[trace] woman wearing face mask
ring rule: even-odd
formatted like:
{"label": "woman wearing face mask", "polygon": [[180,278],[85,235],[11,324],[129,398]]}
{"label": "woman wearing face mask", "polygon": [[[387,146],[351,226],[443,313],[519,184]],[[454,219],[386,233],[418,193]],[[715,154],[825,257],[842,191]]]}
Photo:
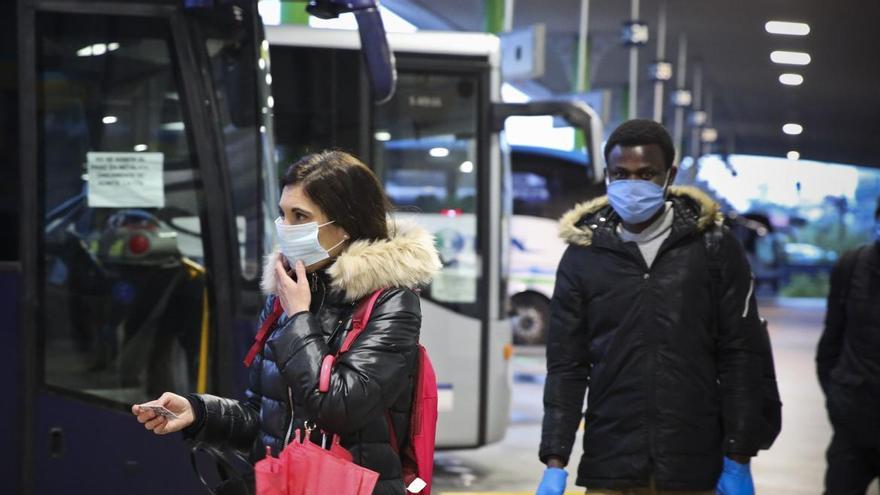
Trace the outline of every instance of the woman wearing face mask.
{"label": "woman wearing face mask", "polygon": [[[154,402],[179,415],[179,419],[167,419],[135,404],[131,410],[148,429],[159,435],[183,430],[186,437],[250,453],[252,462],[264,456],[267,446],[277,456],[295,430],[303,430],[307,421],[317,426],[312,439],[320,443],[320,430],[341,435],[341,444],[351,452],[355,462],[381,474],[373,494],[405,494],[400,461],[390,442],[392,425],[398,438],[403,438],[410,412],[414,371],[421,318],[417,286],[427,284],[441,265],[431,236],[419,227],[388,222],[390,206],[375,175],[353,156],[336,151],[308,155],[289,168],[281,181],[280,217],[275,221],[281,250],[267,258],[261,286],[268,297],[260,323],[276,311],[277,321],[266,333],[264,343],[259,338],[244,361],[250,366],[250,383],[244,401],[194,394],[183,397],[167,392]],[[320,369],[325,356],[336,353],[350,327],[355,304],[378,289],[384,289],[363,332],[333,368],[328,393],[317,392]]]}

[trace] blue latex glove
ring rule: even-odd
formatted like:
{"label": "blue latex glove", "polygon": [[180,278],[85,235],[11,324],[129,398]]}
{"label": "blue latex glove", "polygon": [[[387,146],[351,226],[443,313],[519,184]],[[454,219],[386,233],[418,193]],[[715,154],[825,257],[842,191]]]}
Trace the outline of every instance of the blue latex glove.
{"label": "blue latex glove", "polygon": [[754,485],[750,470],[750,464],[741,464],[725,456],[724,459],[723,471],[717,485],[717,495],[755,495]]}
{"label": "blue latex glove", "polygon": [[563,495],[566,485],[567,477],[567,473],[564,469],[552,467],[548,467],[545,471],[541,481],[536,492],[536,495]]}

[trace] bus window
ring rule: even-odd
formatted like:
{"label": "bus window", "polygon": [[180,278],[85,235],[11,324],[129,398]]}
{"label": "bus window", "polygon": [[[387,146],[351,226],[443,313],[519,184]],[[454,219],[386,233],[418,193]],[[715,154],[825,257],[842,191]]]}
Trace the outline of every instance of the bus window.
{"label": "bus window", "polygon": [[274,46],[270,49],[271,55],[273,80],[283,85],[276,87],[277,96],[273,110],[276,146],[276,156],[281,172],[303,155],[331,148],[345,150],[366,159],[368,143],[363,138],[362,128],[366,126],[366,119],[362,112],[369,95],[364,88],[368,84],[361,69],[361,54],[355,50],[324,49],[282,46]]}
{"label": "bus window", "polygon": [[41,321],[45,383],[54,388],[124,404],[142,401],[168,390],[183,392],[196,389],[199,372],[199,353],[207,336],[207,311],[201,221],[203,206],[201,184],[188,141],[166,24],[149,19],[83,15],[46,14],[38,17],[38,103],[40,110],[40,156],[44,196],[43,261]]}
{"label": "bus window", "polygon": [[397,219],[413,219],[429,229],[435,235],[444,268],[424,294],[427,298],[467,315],[478,317],[478,283],[477,180],[478,79],[474,75],[403,73],[399,76],[397,93],[391,101],[375,108],[374,133],[375,143],[374,165],[391,201],[399,210]]}

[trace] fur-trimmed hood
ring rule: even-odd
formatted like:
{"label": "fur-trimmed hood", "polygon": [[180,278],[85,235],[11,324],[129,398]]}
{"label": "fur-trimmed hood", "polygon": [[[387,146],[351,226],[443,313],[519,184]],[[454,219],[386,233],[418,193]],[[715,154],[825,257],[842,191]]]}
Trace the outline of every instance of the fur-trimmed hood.
{"label": "fur-trimmed hood", "polygon": [[[562,239],[569,244],[587,247],[592,244],[593,231],[589,228],[585,228],[581,223],[585,217],[596,214],[610,206],[606,195],[589,201],[578,204],[572,209],[563,215],[560,220],[559,234]],[[723,215],[718,204],[709,197],[706,193],[695,187],[689,186],[671,186],[668,191],[670,198],[678,197],[687,198],[694,202],[700,209],[697,224],[697,230],[704,231],[712,225],[723,222]]]}
{"label": "fur-trimmed hood", "polygon": [[[360,240],[353,243],[327,268],[327,273],[331,280],[331,288],[343,293],[346,301],[356,301],[381,288],[402,287],[414,288],[418,286],[427,285],[442,266],[431,234],[413,222],[401,221],[389,221],[389,239],[377,241]],[[275,265],[282,253],[277,250],[265,258],[261,287],[265,295],[274,295],[277,290],[275,271]]]}

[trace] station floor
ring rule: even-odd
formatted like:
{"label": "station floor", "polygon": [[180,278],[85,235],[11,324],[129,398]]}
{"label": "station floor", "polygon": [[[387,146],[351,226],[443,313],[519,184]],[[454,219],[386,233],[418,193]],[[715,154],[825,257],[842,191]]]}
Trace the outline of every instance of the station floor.
{"label": "station floor", "polygon": [[[822,494],[825,465],[824,454],[831,436],[822,394],[815,376],[814,357],[825,314],[824,300],[773,300],[760,303],[762,314],[769,322],[783,407],[783,430],[771,450],[763,452],[753,462],[753,474],[758,495],[818,495]],[[533,495],[543,469],[536,454],[539,441],[545,361],[542,348],[518,350],[513,360],[514,376],[512,422],[505,439],[499,443],[475,450],[441,452],[437,456],[434,493],[441,495],[452,494]],[[584,489],[573,485],[574,474],[570,472],[567,494],[584,494]],[[577,437],[573,459],[580,458],[580,436]],[[868,495],[879,495],[876,481],[868,491]]]}

